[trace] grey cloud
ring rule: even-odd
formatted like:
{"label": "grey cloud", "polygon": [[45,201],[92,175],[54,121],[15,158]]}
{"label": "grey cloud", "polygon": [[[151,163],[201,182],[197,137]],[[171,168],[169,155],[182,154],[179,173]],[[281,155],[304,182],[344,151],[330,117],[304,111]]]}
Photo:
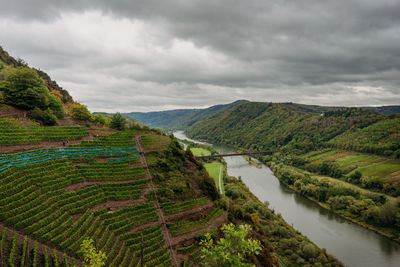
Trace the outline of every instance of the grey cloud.
{"label": "grey cloud", "polygon": [[[51,73],[79,98],[95,109],[108,105],[107,109],[121,107],[129,109],[129,103],[136,103],[135,110],[144,109],[152,105],[159,108],[200,106],[233,100],[238,98],[274,100],[339,105],[356,105],[361,101],[366,104],[396,104],[400,94],[400,3],[396,0],[344,0],[330,1],[308,0],[291,1],[287,0],[225,0],[221,1],[203,0],[140,1],[72,0],[38,0],[33,4],[30,0],[6,1],[0,0],[2,8],[0,13],[3,23],[21,25],[8,31],[0,26],[0,35],[9,50]],[[91,11],[109,20],[103,34],[111,37],[103,39],[102,33],[92,25],[86,25],[91,18],[84,20],[81,25],[73,22]],[[367,95],[349,88],[356,86],[381,88],[376,94]],[[208,96],[204,84],[218,91],[212,96]],[[131,93],[131,97],[119,98],[120,91]],[[111,42],[114,35],[118,44],[114,46]],[[87,35],[79,34],[79,30],[87,30]],[[135,28],[137,32],[129,32],[130,25]],[[93,97],[91,92],[99,92],[100,96]],[[33,41],[21,41],[22,36]],[[107,26],[115,22],[117,26]]]}

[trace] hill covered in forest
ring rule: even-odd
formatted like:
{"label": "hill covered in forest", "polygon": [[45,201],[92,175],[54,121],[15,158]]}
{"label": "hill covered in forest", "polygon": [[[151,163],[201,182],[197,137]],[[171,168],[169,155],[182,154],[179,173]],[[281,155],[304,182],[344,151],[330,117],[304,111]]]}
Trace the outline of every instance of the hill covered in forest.
{"label": "hill covered in forest", "polygon": [[301,105],[290,103],[273,103],[249,102],[216,114],[198,122],[186,129],[186,134],[194,139],[207,141],[211,143],[227,145],[241,150],[262,151],[272,151],[273,155],[258,158],[268,165],[282,182],[297,192],[346,218],[398,241],[400,240],[400,205],[398,197],[400,193],[400,115],[392,114],[387,116],[372,110],[357,108],[328,108],[316,111],[315,108],[308,109]]}
{"label": "hill covered in forest", "polygon": [[183,129],[189,126],[218,112],[229,109],[240,104],[247,102],[246,100],[239,100],[228,104],[224,104],[212,106],[208,108],[202,109],[182,109],[162,111],[148,112],[138,112],[122,113],[126,116],[136,120],[151,127],[164,128]]}
{"label": "hill covered in forest", "polygon": [[193,137],[249,149],[290,151],[299,153],[327,147],[345,147],[354,151],[374,153],[381,155],[397,155],[400,145],[398,133],[399,129],[399,115],[385,116],[379,113],[358,108],[326,108],[320,107],[317,113],[314,107],[306,110],[305,105],[278,103],[249,102],[216,114],[196,123],[187,129],[186,133]]}

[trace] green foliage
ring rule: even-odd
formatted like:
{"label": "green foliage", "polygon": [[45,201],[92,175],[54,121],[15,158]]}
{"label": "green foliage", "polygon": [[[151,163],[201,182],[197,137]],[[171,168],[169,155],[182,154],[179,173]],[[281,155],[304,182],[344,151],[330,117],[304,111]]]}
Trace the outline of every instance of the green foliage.
{"label": "green foliage", "polygon": [[396,207],[395,207],[388,202],[387,201],[379,210],[379,219],[382,225],[385,226],[392,225],[396,223],[398,217],[398,213]]}
{"label": "green foliage", "polygon": [[353,183],[359,183],[362,176],[362,173],[361,172],[357,170],[358,171],[356,171],[350,175],[350,178]]}
{"label": "green foliage", "polygon": [[14,232],[14,235],[11,248],[9,255],[8,263],[10,267],[14,267],[17,266],[17,260],[16,262],[17,252],[17,248],[18,250],[17,243],[17,234],[18,233]]}
{"label": "green foliage", "polygon": [[[88,135],[88,131],[85,127],[77,126],[43,127],[35,126],[27,127],[23,125],[23,122],[17,120],[11,119],[4,119],[0,118],[0,144],[14,144],[35,143],[39,142],[43,140],[50,141],[75,140],[82,139],[86,135]],[[41,113],[43,111],[37,109],[32,110]]]}
{"label": "green foliage", "polygon": [[99,125],[105,125],[106,123],[106,118],[101,114],[95,114],[92,118],[92,122]]}
{"label": "green foliage", "polygon": [[43,122],[44,125],[47,125],[52,126],[50,125],[55,125],[57,121],[57,118],[50,109],[42,110],[36,107],[28,113],[28,115],[31,119]]}
{"label": "green foliage", "polygon": [[47,247],[45,247],[44,254],[44,266],[46,267],[50,267],[50,261],[47,249]]}
{"label": "green foliage", "polygon": [[387,118],[369,126],[361,129],[353,128],[350,129],[341,135],[331,140],[329,144],[342,149],[348,149],[363,152],[372,153],[380,155],[390,156],[400,148],[400,135],[398,134],[400,130],[400,118]]}
{"label": "green foliage", "polygon": [[250,264],[246,258],[246,256],[254,255],[258,255],[262,248],[260,241],[246,237],[250,234],[251,228],[249,225],[244,225],[234,226],[233,224],[223,225],[221,229],[225,236],[214,242],[209,232],[206,234],[204,239],[199,243],[203,246],[201,251],[205,266],[254,266],[254,264]]}
{"label": "green foliage", "polygon": [[307,259],[314,258],[319,255],[318,251],[314,245],[310,243],[309,243],[305,245],[304,245],[302,249],[304,254]]}
{"label": "green foliage", "polygon": [[4,227],[2,234],[2,236],[0,246],[0,253],[1,261],[2,265],[4,265],[5,253],[7,250],[7,227]]}
{"label": "green foliage", "polygon": [[74,103],[70,105],[68,107],[70,115],[74,118],[79,120],[90,121],[92,118],[92,116],[87,107],[78,103]]}
{"label": "green foliage", "polygon": [[64,117],[64,112],[63,105],[60,99],[55,96],[56,95],[50,94],[49,95],[49,108],[55,116],[59,119],[63,119]]}
{"label": "green foliage", "polygon": [[32,109],[36,107],[43,109],[48,107],[50,103],[50,94],[42,79],[38,75],[36,71],[26,67],[17,67],[12,70],[9,74],[7,74],[4,80],[0,86],[3,90],[5,103],[19,108],[28,110]]}
{"label": "green foliage", "polygon": [[105,261],[107,257],[105,253],[101,251],[97,251],[95,247],[94,248],[93,240],[91,239],[86,239],[82,242],[81,247],[81,249],[83,253],[85,266],[92,267],[100,267],[105,265]]}
{"label": "green foliage", "polygon": [[300,153],[327,146],[329,140],[344,133],[351,128],[363,128],[385,118],[376,113],[359,109],[347,109],[336,114],[328,114],[329,108],[299,105],[297,104],[280,104],[251,102],[242,104],[196,123],[186,130],[189,137],[194,137],[201,140],[207,140],[216,143],[221,143],[250,150],[280,150],[287,152]]}
{"label": "green foliage", "polygon": [[119,130],[123,130],[125,127],[126,122],[126,118],[121,115],[120,113],[115,113],[117,114],[112,115],[110,125],[111,128]]}
{"label": "green foliage", "polygon": [[26,235],[24,238],[24,240],[23,245],[21,258],[20,265],[21,266],[25,266],[25,262],[27,257],[29,253],[27,250],[28,248],[28,239]]}

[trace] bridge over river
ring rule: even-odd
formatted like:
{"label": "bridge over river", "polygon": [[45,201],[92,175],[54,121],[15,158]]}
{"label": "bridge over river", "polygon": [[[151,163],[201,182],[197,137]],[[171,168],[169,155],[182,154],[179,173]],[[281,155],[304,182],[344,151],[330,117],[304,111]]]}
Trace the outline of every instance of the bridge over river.
{"label": "bridge over river", "polygon": [[260,152],[245,152],[237,153],[219,154],[203,156],[196,156],[197,159],[216,158],[226,157],[235,156],[241,156],[245,155],[249,156],[264,155],[271,155],[275,152],[271,151],[264,151]]}

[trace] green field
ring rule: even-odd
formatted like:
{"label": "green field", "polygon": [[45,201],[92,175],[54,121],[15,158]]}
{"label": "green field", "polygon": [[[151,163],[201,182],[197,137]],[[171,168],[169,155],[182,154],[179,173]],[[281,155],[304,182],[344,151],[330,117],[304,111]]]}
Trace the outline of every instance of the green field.
{"label": "green field", "polygon": [[[206,163],[205,166],[206,169],[209,174],[212,178],[214,178],[217,188],[219,189],[219,181],[220,163],[214,162],[216,163]],[[221,187],[223,194],[224,192],[224,187],[222,179],[222,176],[221,179]]]}
{"label": "green field", "polygon": [[211,152],[208,150],[201,148],[193,148],[189,149],[191,150],[194,156],[206,156],[211,155]]}
{"label": "green field", "polygon": [[364,167],[358,169],[363,175],[371,177],[373,176],[377,177],[381,177],[383,178],[400,170],[400,165],[394,161],[385,161],[387,162],[383,162],[371,165]]}

